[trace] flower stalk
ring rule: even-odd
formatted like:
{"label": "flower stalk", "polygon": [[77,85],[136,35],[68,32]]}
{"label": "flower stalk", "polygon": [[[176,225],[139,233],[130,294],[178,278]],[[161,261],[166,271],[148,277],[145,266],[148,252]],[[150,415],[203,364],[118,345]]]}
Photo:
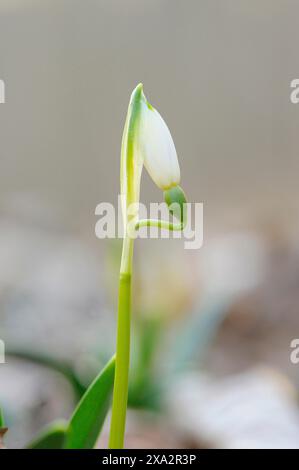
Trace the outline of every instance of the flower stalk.
{"label": "flower stalk", "polygon": [[[186,199],[183,190],[179,187],[180,171],[175,148],[172,138],[167,126],[158,112],[149,104],[144,95],[142,84],[139,84],[132,93],[123,134],[121,150],[121,189],[124,230],[124,236],[120,270],[119,285],[115,373],[109,445],[110,449],[121,449],[124,445],[125,426],[128,395],[128,389],[130,354],[131,304],[131,286],[133,253],[135,233],[139,228],[146,226],[153,226],[171,230],[183,230],[186,223],[184,206]],[[138,211],[141,174],[144,165],[157,186],[164,191],[164,197],[170,212],[178,221],[173,223],[168,221],[147,219],[138,220]]]}

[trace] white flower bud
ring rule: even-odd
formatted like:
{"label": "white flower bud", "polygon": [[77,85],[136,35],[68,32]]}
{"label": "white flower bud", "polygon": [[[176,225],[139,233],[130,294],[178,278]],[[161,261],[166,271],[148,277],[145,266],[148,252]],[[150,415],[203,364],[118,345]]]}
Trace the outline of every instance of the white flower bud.
{"label": "white flower bud", "polygon": [[175,146],[169,130],[165,122],[158,112],[148,102],[143,94],[140,111],[138,118],[138,124],[136,130],[136,145],[146,168],[151,177],[155,183],[160,189],[165,190],[178,185],[180,181],[180,170]]}

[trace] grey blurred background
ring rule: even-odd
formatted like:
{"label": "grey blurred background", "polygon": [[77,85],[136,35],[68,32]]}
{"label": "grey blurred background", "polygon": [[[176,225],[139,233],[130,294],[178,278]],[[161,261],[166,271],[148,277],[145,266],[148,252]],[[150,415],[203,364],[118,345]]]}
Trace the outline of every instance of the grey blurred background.
{"label": "grey blurred background", "polygon": [[[289,101],[290,81],[298,75],[298,60],[296,47],[298,2],[294,1],[178,1],[174,0],[134,1],[35,1],[1,0],[0,39],[1,77],[6,83],[6,105],[1,107],[1,200],[25,193],[57,206],[65,224],[77,227],[83,222],[92,225],[94,208],[98,202],[113,199],[118,189],[119,155],[120,140],[129,94],[138,81],[142,81],[149,98],[165,118],[173,134],[182,166],[183,182],[192,200],[206,201],[206,222],[217,223],[211,218],[216,214],[221,216],[221,225],[229,226],[236,211],[240,211],[239,221],[248,224],[248,217],[273,218],[295,215],[297,199],[297,133],[298,109]],[[156,191],[147,183],[146,192],[151,198]],[[259,214],[252,214],[257,205]]]}
{"label": "grey blurred background", "polygon": [[[136,252],[137,273],[147,290],[156,276],[154,262],[160,267],[161,251],[170,251],[165,277],[173,270],[173,259],[180,256],[182,277],[170,282],[169,292],[177,292],[181,299],[156,301],[149,307],[150,294],[144,294],[147,310],[174,310],[196,322],[198,310],[208,316],[211,301],[230,305],[220,330],[213,324],[218,336],[205,363],[205,372],[217,380],[224,375],[249,373],[254,385],[269,375],[260,373],[260,365],[271,366],[289,380],[297,395],[298,369],[289,360],[290,342],[298,330],[299,242],[298,207],[298,133],[299,107],[290,102],[290,82],[299,75],[297,44],[299,4],[294,0],[150,0],[42,0],[0,0],[0,77],[6,84],[6,103],[0,106],[1,171],[0,176],[0,334],[9,349],[28,348],[71,359],[102,344],[110,354],[114,348],[114,319],[118,248],[95,238],[95,206],[102,201],[116,202],[119,191],[119,160],[121,136],[130,93],[138,82],[143,82],[146,95],[166,120],[173,135],[180,161],[183,185],[190,201],[204,202],[204,247],[198,252],[182,250],[182,244],[157,241],[140,242]],[[23,446],[41,426],[57,416],[67,416],[72,408],[64,385],[56,398],[44,396],[43,380],[50,380],[48,373],[12,359],[0,367],[0,401],[9,418],[11,429],[8,439],[10,446]],[[208,427],[186,429],[181,415],[174,420],[187,439],[181,441],[181,435],[168,445],[189,445],[258,446],[264,440],[242,437],[235,441],[210,429],[210,417],[197,418]],[[299,416],[294,402],[292,411],[282,411],[288,437],[285,442],[276,442],[276,435],[263,445],[298,446]],[[161,201],[161,195],[144,172],[142,187],[142,201]],[[22,374],[32,374],[34,388],[22,405],[18,397]],[[153,260],[152,273],[144,275],[141,258],[143,248],[143,258]],[[172,412],[178,408],[175,396],[166,400]],[[36,401],[52,405],[36,413]],[[250,413],[241,411],[237,419],[245,422]],[[197,384],[188,377],[187,393]],[[149,446],[155,430],[144,440]]]}

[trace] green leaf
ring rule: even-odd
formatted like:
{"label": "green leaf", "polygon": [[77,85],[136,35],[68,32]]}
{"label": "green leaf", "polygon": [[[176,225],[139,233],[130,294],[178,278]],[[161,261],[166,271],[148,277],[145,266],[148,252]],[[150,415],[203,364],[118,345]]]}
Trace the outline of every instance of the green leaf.
{"label": "green leaf", "polygon": [[70,421],[64,448],[69,449],[93,449],[103,425],[110,403],[114,381],[115,363],[115,357],[114,355],[105,367],[95,379],[84,394],[74,412]]}
{"label": "green leaf", "polygon": [[134,342],[135,348],[133,351],[135,360],[132,361],[129,385],[128,405],[134,408],[143,408],[155,410],[159,409],[160,400],[161,396],[159,380],[157,380],[156,365],[158,346],[162,339],[163,325],[162,316],[156,315],[154,311],[152,315],[139,315],[135,325],[135,331],[136,337]]}
{"label": "green leaf", "polygon": [[61,360],[58,360],[48,355],[27,350],[11,349],[6,352],[6,354],[15,358],[32,362],[41,366],[43,366],[63,375],[66,380],[68,380],[72,387],[75,395],[78,399],[82,396],[86,389],[77,376],[71,364],[69,364]]}
{"label": "green leaf", "polygon": [[221,325],[228,313],[231,304],[231,300],[227,298],[208,298],[203,301],[199,309],[197,308],[190,314],[187,321],[185,321],[180,330],[180,334],[176,339],[169,351],[169,357],[172,361],[173,367],[172,373],[185,372],[189,367],[193,368],[194,365],[202,367],[204,361]]}
{"label": "green leaf", "polygon": [[1,407],[0,410],[0,428],[4,428],[5,427],[5,423],[3,413]]}
{"label": "green leaf", "polygon": [[42,431],[40,435],[30,443],[27,446],[28,449],[62,449],[66,438],[66,434],[68,429],[68,421],[59,420],[52,423]]}

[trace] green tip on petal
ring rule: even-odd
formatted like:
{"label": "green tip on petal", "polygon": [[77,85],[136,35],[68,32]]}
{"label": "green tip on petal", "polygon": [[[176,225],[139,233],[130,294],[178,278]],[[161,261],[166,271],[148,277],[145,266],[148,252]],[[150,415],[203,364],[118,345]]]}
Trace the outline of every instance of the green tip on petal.
{"label": "green tip on petal", "polygon": [[139,83],[135,88],[132,93],[131,98],[131,102],[133,103],[137,103],[141,101],[143,101],[150,110],[154,110],[153,106],[149,103],[144,94],[143,88],[143,84],[141,83]]}
{"label": "green tip on petal", "polygon": [[186,221],[186,206],[187,200],[184,192],[181,187],[178,185],[164,191],[164,199],[168,207],[170,213],[176,218],[183,224],[185,225]]}
{"label": "green tip on petal", "polygon": [[141,83],[139,83],[135,88],[132,93],[131,97],[131,101],[132,103],[135,102],[140,101],[140,99],[142,99],[144,95],[143,94],[143,84]]}

